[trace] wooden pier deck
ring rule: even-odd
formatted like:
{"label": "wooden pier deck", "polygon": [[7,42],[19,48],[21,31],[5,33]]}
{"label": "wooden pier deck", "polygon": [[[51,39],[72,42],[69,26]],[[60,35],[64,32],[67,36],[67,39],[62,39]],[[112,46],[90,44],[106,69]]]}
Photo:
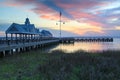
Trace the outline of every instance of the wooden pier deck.
{"label": "wooden pier deck", "polygon": [[80,42],[113,42],[113,38],[111,37],[63,37],[65,38],[61,38],[60,42],[63,43],[74,43],[75,41]]}
{"label": "wooden pier deck", "polygon": [[18,40],[0,40],[0,56],[5,56],[7,54],[13,54],[14,50],[16,52],[26,51],[37,48],[43,47],[43,46],[55,43],[60,43],[58,42],[63,43],[74,43],[75,41],[86,42],[113,42],[113,38],[108,37],[102,38],[104,37],[98,38],[81,38],[69,37],[65,37],[63,38],[55,38],[41,39],[32,39]]}
{"label": "wooden pier deck", "polygon": [[14,40],[15,41],[7,41],[3,40],[3,44],[1,41],[0,46],[0,56],[5,56],[7,54],[13,54],[14,50],[16,52],[26,51],[31,50],[37,48],[38,48],[49,45],[50,44],[58,43],[59,41],[59,39],[57,39],[51,38],[53,39],[44,40],[40,39],[42,40],[35,40],[21,41],[16,40],[18,41]]}

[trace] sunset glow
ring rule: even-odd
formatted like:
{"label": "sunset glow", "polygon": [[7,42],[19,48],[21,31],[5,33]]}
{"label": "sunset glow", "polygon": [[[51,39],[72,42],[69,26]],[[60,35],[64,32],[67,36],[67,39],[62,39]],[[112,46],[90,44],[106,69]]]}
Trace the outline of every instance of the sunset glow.
{"label": "sunset glow", "polygon": [[[60,25],[56,25],[57,22],[59,24],[59,13],[61,10],[62,14],[62,21],[66,23],[64,24],[62,24],[62,31],[64,31],[62,34],[63,37],[66,31],[67,32],[75,35],[70,35],[73,36],[92,36],[90,35],[97,36],[115,36],[119,34],[120,34],[120,0],[0,0],[0,35],[3,35],[3,31],[5,31],[7,27],[14,22],[16,23],[20,23],[20,24],[24,23],[25,18],[28,17],[30,18],[31,23],[35,24],[36,27],[42,29],[46,28],[51,30],[51,31],[55,30],[59,30],[59,26]],[[59,36],[59,32],[58,34],[54,34],[55,36]],[[53,31],[52,33],[54,33]],[[115,34],[112,34],[113,33]]]}

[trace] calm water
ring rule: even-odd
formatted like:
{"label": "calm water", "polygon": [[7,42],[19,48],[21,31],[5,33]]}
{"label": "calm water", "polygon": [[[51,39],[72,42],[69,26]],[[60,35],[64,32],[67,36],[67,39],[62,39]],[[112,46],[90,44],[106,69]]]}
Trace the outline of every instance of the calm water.
{"label": "calm water", "polygon": [[104,49],[104,51],[107,50],[120,50],[120,38],[114,38],[114,41],[112,42],[76,42],[73,44],[60,44],[56,46],[53,48],[52,47],[52,51],[55,50],[62,50],[66,52],[74,52],[79,50],[83,50],[89,52],[103,51]]}

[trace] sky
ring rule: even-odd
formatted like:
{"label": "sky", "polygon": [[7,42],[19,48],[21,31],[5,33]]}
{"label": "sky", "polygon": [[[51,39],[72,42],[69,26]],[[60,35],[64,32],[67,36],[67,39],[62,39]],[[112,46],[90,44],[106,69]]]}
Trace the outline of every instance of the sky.
{"label": "sky", "polygon": [[[62,36],[120,36],[120,0],[0,0],[0,36],[2,36],[4,35],[4,31],[14,22],[15,23],[24,24],[25,18],[29,18],[31,23],[41,30],[44,29],[46,29],[52,32],[54,36],[59,36],[59,25],[60,19],[59,21],[60,10],[62,14],[61,18],[63,19],[61,21],[66,23],[64,25],[63,22],[61,26],[62,32]],[[55,24],[57,23],[58,25]]]}

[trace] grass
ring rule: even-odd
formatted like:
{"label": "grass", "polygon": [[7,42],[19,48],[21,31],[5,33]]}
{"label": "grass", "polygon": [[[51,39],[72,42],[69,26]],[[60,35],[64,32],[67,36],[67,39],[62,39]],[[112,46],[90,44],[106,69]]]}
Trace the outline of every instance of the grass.
{"label": "grass", "polygon": [[0,58],[0,80],[119,80],[120,78],[120,51],[108,51],[92,53],[81,51],[79,51],[72,53],[69,54],[59,50],[51,52],[52,53],[41,52],[38,50],[34,51],[28,52],[13,55],[2,58]]}

